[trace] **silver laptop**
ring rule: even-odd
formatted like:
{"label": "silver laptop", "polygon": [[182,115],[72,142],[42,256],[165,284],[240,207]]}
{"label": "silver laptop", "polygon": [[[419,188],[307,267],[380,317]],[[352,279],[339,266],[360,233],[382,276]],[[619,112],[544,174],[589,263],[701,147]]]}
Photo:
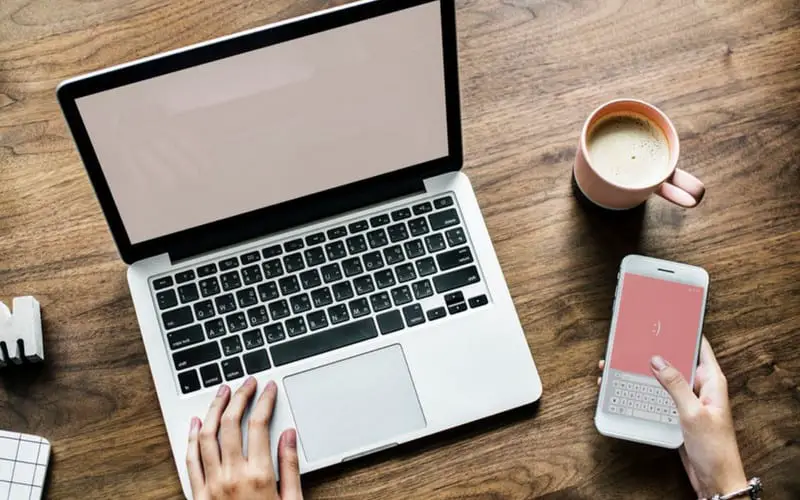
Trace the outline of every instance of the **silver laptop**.
{"label": "silver laptop", "polygon": [[272,425],[273,437],[289,426],[298,428],[301,471],[307,472],[428,435],[538,400],[542,390],[540,380],[469,180],[463,173],[454,0],[371,0],[356,3],[139,60],[66,81],[58,87],[58,98],[123,260],[129,265],[128,281],[171,446],[185,494],[191,496],[184,463],[190,417],[203,416],[220,383],[236,387],[251,374],[262,384],[275,379],[281,387]]}

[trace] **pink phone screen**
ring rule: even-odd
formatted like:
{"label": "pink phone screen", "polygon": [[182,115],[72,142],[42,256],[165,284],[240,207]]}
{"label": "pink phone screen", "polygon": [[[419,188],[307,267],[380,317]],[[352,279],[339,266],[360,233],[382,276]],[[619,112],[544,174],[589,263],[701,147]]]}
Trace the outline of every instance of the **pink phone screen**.
{"label": "pink phone screen", "polygon": [[629,273],[624,273],[619,309],[611,358],[612,369],[653,377],[650,362],[651,356],[660,355],[679,370],[687,380],[691,379],[703,303],[703,288]]}

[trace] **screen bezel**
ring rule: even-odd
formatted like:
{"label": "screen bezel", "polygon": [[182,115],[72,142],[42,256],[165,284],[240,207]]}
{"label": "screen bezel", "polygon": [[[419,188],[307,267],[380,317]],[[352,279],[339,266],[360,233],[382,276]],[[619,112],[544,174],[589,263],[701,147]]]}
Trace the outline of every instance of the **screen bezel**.
{"label": "screen bezel", "polygon": [[[454,0],[369,0],[339,7],[213,40],[107,69],[61,82],[56,92],[63,113],[100,204],[121,257],[128,264],[153,256],[168,253],[173,260],[231,245],[267,234],[321,219],[423,189],[423,179],[461,169],[463,161],[457,58],[456,24]],[[446,156],[370,178],[212,222],[138,243],[131,243],[99,161],[77,107],[76,99],[180,70],[225,58],[413,7],[438,1],[441,11],[443,58],[448,148]]]}

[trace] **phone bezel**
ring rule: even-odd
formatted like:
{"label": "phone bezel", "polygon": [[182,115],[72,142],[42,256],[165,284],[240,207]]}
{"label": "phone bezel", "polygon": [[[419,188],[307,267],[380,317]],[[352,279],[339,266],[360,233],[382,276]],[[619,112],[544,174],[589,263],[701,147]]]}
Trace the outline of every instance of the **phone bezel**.
{"label": "phone bezel", "polygon": [[[613,346],[623,280],[626,273],[635,274],[663,280],[702,287],[703,291],[702,307],[695,346],[693,367],[697,365],[699,356],[708,291],[709,277],[705,270],[696,266],[638,255],[628,255],[623,260],[620,266],[614,300],[613,312],[605,358],[605,368],[603,372],[603,381],[600,388],[595,416],[595,423],[599,432],[604,435],[636,442],[669,448],[678,448],[683,442],[683,436],[680,427],[661,423],[642,421],[608,413],[602,410],[601,406],[607,387],[607,374]],[[693,368],[689,385],[693,385],[695,369]]]}

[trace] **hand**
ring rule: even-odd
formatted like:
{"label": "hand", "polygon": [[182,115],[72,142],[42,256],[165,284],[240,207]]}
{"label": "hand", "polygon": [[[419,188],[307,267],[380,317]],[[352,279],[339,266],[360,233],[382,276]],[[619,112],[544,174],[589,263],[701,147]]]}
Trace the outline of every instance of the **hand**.
{"label": "hand", "polygon": [[[700,363],[695,373],[694,393],[680,372],[658,355],[651,360],[651,368],[655,377],[675,401],[685,442],[678,452],[694,490],[700,498],[709,498],[717,493],[724,494],[747,486],[747,481],[743,468],[735,435],[727,391],[727,381],[719,366],[708,341],[703,337],[700,354]],[[604,362],[600,360],[599,367],[603,370]]]}
{"label": "hand", "polygon": [[280,438],[278,453],[280,476],[280,494],[278,493],[270,449],[269,425],[276,400],[277,386],[270,380],[251,412],[248,423],[248,456],[244,458],[241,425],[244,412],[256,392],[257,381],[250,376],[231,398],[231,389],[223,384],[210,406],[204,424],[196,416],[192,419],[186,460],[191,486],[195,500],[302,500],[295,429],[285,430]]}

